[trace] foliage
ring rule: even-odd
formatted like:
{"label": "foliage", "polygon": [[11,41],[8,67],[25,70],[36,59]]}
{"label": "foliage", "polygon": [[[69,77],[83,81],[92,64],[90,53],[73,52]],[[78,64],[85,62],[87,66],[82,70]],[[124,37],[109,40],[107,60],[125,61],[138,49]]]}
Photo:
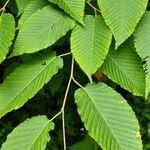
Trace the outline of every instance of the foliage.
{"label": "foliage", "polygon": [[27,149],[25,150],[63,149],[78,150],[82,149],[97,150],[101,149],[108,150],[147,150],[150,148],[150,111],[149,107],[150,87],[150,23],[149,0],[128,0],[124,1],[116,0],[99,0],[95,1],[91,0],[26,0],[2,0],[0,3],[0,64],[0,119],[1,117],[0,126],[0,139],[1,149],[6,150]]}

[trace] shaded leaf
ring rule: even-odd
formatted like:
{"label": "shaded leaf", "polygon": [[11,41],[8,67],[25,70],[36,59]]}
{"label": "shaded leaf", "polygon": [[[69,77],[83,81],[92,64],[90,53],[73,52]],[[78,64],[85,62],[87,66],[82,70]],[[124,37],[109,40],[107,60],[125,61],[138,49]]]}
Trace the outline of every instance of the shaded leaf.
{"label": "shaded leaf", "polygon": [[43,1],[39,0],[33,0],[29,3],[31,4],[28,4],[24,10],[24,13],[22,15],[20,20],[19,21],[19,27],[23,25],[24,24],[26,20],[28,20],[31,15],[38,10],[43,8],[45,6],[49,4],[47,0],[41,0]]}
{"label": "shaded leaf", "polygon": [[14,38],[15,30],[15,22],[13,16],[10,14],[4,14],[0,16],[0,63],[5,59],[7,54],[9,50],[10,45],[11,46],[13,38]]}
{"label": "shaded leaf", "polygon": [[82,150],[86,148],[86,150],[99,150],[99,147],[97,143],[88,135],[86,135],[84,139],[81,141],[75,144],[70,147],[70,150]]}
{"label": "shaded leaf", "polygon": [[60,8],[64,9],[65,12],[69,14],[76,20],[82,24],[84,24],[83,22],[84,10],[85,4],[85,0],[48,0],[54,3],[59,5]]}
{"label": "shaded leaf", "polygon": [[146,76],[146,95],[145,95],[147,99],[147,97],[150,91],[150,12],[146,12],[140,22],[135,32],[135,44],[136,50],[140,57],[144,60],[146,60],[146,62],[145,69],[147,70],[146,73],[147,73]]}
{"label": "shaded leaf", "polygon": [[23,14],[24,9],[26,8],[28,4],[31,4],[29,3],[33,0],[16,0],[16,2],[18,9],[18,14],[19,16],[22,12]]}

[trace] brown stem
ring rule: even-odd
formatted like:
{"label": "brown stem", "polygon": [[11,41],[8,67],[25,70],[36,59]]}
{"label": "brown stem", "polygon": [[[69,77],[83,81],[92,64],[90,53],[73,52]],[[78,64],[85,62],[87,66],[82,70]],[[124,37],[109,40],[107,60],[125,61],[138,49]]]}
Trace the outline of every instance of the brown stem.
{"label": "brown stem", "polygon": [[71,83],[73,77],[74,65],[74,59],[72,55],[71,71],[70,76],[67,87],[64,98],[63,103],[61,110],[62,114],[62,119],[63,133],[64,148],[64,150],[66,150],[66,143],[65,128],[65,116],[64,111],[66,103],[67,98]]}

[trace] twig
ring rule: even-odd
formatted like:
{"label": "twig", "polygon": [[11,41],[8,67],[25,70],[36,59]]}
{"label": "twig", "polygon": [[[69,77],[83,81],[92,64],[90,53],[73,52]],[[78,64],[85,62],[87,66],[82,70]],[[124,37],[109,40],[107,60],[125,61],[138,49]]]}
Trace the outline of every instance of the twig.
{"label": "twig", "polygon": [[64,111],[67,98],[71,83],[73,77],[74,65],[74,59],[72,55],[71,71],[70,76],[67,87],[64,98],[63,103],[61,110],[62,114],[62,119],[63,133],[64,148],[64,150],[66,150],[66,143],[65,128],[65,118]]}
{"label": "twig", "polygon": [[63,54],[59,55],[59,57],[62,57],[67,56],[71,54],[71,52],[70,52]]}
{"label": "twig", "polygon": [[54,116],[49,120],[52,121],[62,113],[61,111],[59,112]]}
{"label": "twig", "polygon": [[[61,111],[56,114],[50,121],[54,120],[55,118],[61,114],[62,114],[62,121],[63,135],[64,149],[64,150],[68,149],[66,147],[66,138],[65,123],[65,111],[64,113],[67,98],[69,91],[71,83],[71,81],[74,81],[79,87],[83,88],[82,85],[81,85],[75,80],[73,76],[74,70],[74,59],[72,55],[71,70],[70,75],[66,90],[65,95],[64,97],[62,106]],[[59,57],[66,56],[72,53],[70,52],[65,54],[59,55]]]}
{"label": "twig", "polygon": [[7,0],[3,7],[0,9],[0,13],[2,10],[4,12],[6,7],[10,0]]}
{"label": "twig", "polygon": [[80,83],[76,81],[74,77],[72,77],[73,82],[79,86],[80,88],[84,88],[83,87]]}
{"label": "twig", "polygon": [[87,4],[94,9],[95,13],[96,14],[97,14],[96,11],[100,12],[101,13],[99,9],[95,8],[88,0]]}

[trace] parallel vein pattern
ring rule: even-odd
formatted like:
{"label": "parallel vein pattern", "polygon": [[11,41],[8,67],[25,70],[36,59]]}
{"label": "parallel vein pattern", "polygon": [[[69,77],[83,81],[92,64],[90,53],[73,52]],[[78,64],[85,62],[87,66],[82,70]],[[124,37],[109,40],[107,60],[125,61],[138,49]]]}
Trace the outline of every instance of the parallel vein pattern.
{"label": "parallel vein pattern", "polygon": [[20,55],[26,53],[32,53],[48,47],[49,46],[53,44],[60,38],[66,34],[67,32],[68,31],[74,27],[74,20],[69,17],[64,13],[51,6],[47,6],[40,10],[36,11],[29,19],[25,21],[25,22],[20,29],[18,36],[15,43],[13,53],[12,51],[12,56]]}
{"label": "parallel vein pattern", "polygon": [[76,20],[82,24],[83,24],[84,8],[85,4],[85,0],[48,0],[54,3],[59,5],[60,8],[64,9],[64,11],[74,18]]}
{"label": "parallel vein pattern", "polygon": [[109,87],[102,83],[98,83],[100,84],[91,84],[87,85],[84,89],[78,89],[75,93],[75,100],[77,104],[78,108],[78,111],[83,121],[85,126],[89,133],[98,143],[104,150],[142,150],[142,145],[141,140],[139,134],[139,126],[134,113],[130,107],[127,103],[119,94],[114,91]]}
{"label": "parallel vein pattern", "polygon": [[24,9],[29,5],[27,4],[31,4],[29,3],[33,1],[34,0],[16,0],[16,2],[18,9],[18,17],[22,12],[23,14]]}
{"label": "parallel vein pattern", "polygon": [[100,67],[104,60],[108,52],[110,44],[111,44],[112,35],[109,29],[108,29],[101,16],[98,16],[94,17],[89,15],[85,17],[85,27],[81,26],[78,23],[73,30],[71,37],[71,50],[75,59],[78,63],[83,71],[88,75],[90,75],[92,74]]}
{"label": "parallel vein pattern", "polygon": [[33,59],[31,60],[27,63],[20,66],[12,73],[7,77],[3,84],[0,85],[0,117],[4,116],[7,113],[22,106],[27,100],[33,97],[51,78],[54,75],[58,72],[58,69],[62,68],[63,64],[62,59],[58,57],[57,57],[52,53],[46,53],[44,54],[46,55],[42,54],[37,57],[33,55],[32,57],[36,59],[35,60]]}
{"label": "parallel vein pattern", "polygon": [[14,37],[15,29],[15,22],[13,16],[10,14],[4,14],[0,16],[0,63],[5,59],[7,54],[9,50],[9,48]]}
{"label": "parallel vein pattern", "polygon": [[20,20],[19,21],[19,27],[23,25],[24,24],[26,20],[28,20],[31,15],[38,10],[43,8],[44,7],[49,4],[47,0],[41,0],[43,1],[39,0],[32,0],[31,3],[26,6],[26,8],[25,8]]}
{"label": "parallel vein pattern", "polygon": [[98,0],[98,3],[103,16],[107,24],[110,28],[112,32],[114,35],[116,42],[116,48],[124,42],[134,31],[137,24],[145,11],[147,4],[148,0]]}
{"label": "parallel vein pattern", "polygon": [[104,73],[111,79],[119,84],[124,88],[129,91],[133,93],[134,95],[143,96],[145,95],[145,75],[143,67],[141,61],[139,57],[133,50],[131,47],[123,45],[116,51],[114,50],[116,49],[112,48],[111,49],[101,68]]}
{"label": "parallel vein pattern", "polygon": [[54,129],[54,124],[48,120],[46,116],[37,116],[30,119],[28,119],[15,128],[8,136],[6,141],[2,146],[1,150],[45,150],[47,142],[50,140],[49,131]]}
{"label": "parallel vein pattern", "polygon": [[150,91],[150,12],[146,12],[140,22],[135,32],[135,44],[136,50],[142,59],[146,60],[147,61],[145,66],[146,72],[146,96],[145,94],[146,98],[147,98]]}

